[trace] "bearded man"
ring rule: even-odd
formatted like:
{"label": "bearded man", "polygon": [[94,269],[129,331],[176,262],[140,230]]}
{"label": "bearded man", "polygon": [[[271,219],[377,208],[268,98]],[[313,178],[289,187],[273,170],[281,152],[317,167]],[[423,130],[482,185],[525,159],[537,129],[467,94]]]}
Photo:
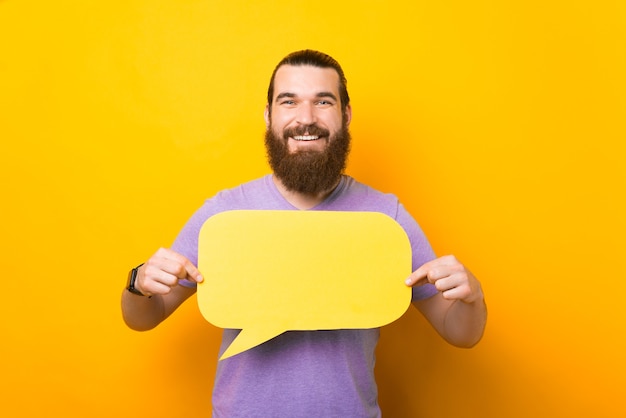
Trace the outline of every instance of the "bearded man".
{"label": "bearded man", "polygon": [[[128,327],[138,330],[151,329],[164,320],[196,291],[196,284],[204,280],[197,268],[198,231],[208,218],[218,213],[231,210],[312,210],[381,212],[395,219],[408,235],[412,250],[413,273],[404,282],[412,288],[412,302],[447,342],[460,347],[471,347],[481,339],[486,321],[486,309],[480,284],[470,271],[453,256],[436,257],[420,227],[393,195],[381,193],[344,174],[350,146],[349,126],[352,116],[345,75],[339,64],[332,57],[317,51],[306,50],[291,53],[277,65],[271,78],[265,112],[266,130],[265,141],[270,165],[273,173],[217,194],[203,205],[185,225],[170,249],[160,249],[147,261],[132,271],[122,298],[122,312]],[[381,417],[374,374],[374,353],[380,329],[351,329],[347,330],[289,331],[244,352],[220,361],[217,368],[212,401],[212,417],[342,417]],[[224,329],[220,356],[241,330]]]}

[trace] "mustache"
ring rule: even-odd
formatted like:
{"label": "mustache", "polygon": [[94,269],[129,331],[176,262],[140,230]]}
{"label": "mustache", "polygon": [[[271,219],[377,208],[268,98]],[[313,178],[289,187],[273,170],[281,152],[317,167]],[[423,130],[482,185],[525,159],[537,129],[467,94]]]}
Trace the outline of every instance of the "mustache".
{"label": "mustache", "polygon": [[283,137],[286,138],[305,135],[310,135],[329,138],[330,133],[328,130],[321,127],[315,124],[300,126],[289,128],[285,128],[283,132]]}

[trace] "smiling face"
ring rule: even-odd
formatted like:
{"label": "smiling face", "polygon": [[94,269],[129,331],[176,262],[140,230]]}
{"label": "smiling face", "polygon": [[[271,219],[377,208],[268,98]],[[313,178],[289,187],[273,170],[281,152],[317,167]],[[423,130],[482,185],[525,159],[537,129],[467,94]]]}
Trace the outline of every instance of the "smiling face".
{"label": "smiling face", "polygon": [[323,68],[306,65],[295,66],[283,65],[276,72],[274,80],[274,92],[271,105],[267,105],[265,113],[266,127],[266,144],[270,163],[275,174],[289,190],[307,194],[315,194],[327,191],[336,185],[345,167],[349,148],[350,139],[348,128],[351,117],[351,108],[347,105],[343,113],[339,93],[339,76],[333,68]]}
{"label": "smiling face", "polygon": [[[290,151],[295,152],[299,150],[322,150],[329,143],[330,136],[342,128],[344,118],[340,101],[339,88],[339,76],[333,68],[323,68],[306,65],[297,66],[283,65],[276,72],[274,80],[274,94],[271,105],[271,113],[269,103],[265,114],[266,125],[277,133],[286,134]],[[348,106],[345,111],[346,125],[350,123],[351,110]]]}

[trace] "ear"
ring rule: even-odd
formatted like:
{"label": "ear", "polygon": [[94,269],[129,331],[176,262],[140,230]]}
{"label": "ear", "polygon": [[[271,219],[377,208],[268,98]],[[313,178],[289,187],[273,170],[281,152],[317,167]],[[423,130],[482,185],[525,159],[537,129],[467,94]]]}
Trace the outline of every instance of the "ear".
{"label": "ear", "polygon": [[345,114],[345,118],[346,124],[348,127],[350,123],[352,118],[352,112],[351,105],[347,105],[344,114]]}
{"label": "ear", "polygon": [[265,110],[264,113],[264,117],[266,125],[266,128],[269,128],[270,124],[270,111],[269,104],[266,104]]}

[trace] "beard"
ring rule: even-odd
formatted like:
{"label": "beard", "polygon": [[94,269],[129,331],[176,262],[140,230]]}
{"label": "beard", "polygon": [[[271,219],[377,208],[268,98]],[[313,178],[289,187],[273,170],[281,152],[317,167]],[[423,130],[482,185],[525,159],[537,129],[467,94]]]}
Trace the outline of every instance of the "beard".
{"label": "beard", "polygon": [[[338,183],[345,169],[350,148],[350,135],[346,121],[344,119],[341,129],[331,137],[328,131],[315,125],[311,125],[297,128],[285,129],[281,135],[276,134],[270,125],[266,130],[265,137],[265,142],[269,163],[274,173],[281,181],[287,190],[307,195],[315,195],[332,190]],[[298,151],[293,153],[289,151],[287,143],[289,137],[306,134],[311,135],[318,135],[322,139],[327,138],[328,143],[323,151]]]}

